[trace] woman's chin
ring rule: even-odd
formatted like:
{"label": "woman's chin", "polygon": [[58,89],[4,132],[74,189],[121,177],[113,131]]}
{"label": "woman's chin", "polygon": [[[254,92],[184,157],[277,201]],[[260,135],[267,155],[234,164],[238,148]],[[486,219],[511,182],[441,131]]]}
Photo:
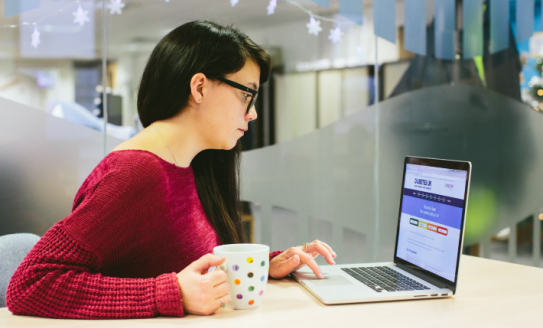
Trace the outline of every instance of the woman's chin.
{"label": "woman's chin", "polygon": [[227,150],[231,150],[236,147],[237,143],[237,140],[227,143],[225,143],[213,149]]}
{"label": "woman's chin", "polygon": [[230,144],[229,147],[224,150],[232,150],[237,145],[237,141],[235,144],[234,142],[231,146]]}

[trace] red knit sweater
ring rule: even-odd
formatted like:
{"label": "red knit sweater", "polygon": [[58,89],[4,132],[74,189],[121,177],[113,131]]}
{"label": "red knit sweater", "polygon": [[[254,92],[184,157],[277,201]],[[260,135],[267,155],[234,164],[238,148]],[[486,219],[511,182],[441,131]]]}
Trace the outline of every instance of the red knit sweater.
{"label": "red knit sweater", "polygon": [[[17,269],[8,286],[6,297],[7,306],[13,314],[63,318],[137,318],[152,317],[157,315],[184,316],[180,288],[175,274],[214,249],[220,242],[218,236],[208,221],[198,197],[192,168],[180,168],[147,151],[139,150],[114,151],[104,158],[84,182],[75,198],[72,213],[52,227],[35,246]],[[279,254],[273,251],[269,257]]]}

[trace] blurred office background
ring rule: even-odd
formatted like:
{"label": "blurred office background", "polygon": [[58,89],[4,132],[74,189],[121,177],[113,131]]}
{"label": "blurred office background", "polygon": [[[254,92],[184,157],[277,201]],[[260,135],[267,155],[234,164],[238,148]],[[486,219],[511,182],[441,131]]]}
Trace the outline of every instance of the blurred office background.
{"label": "blurred office background", "polygon": [[340,263],[391,260],[395,239],[403,160],[406,155],[468,160],[474,164],[463,253],[542,267],[542,225],[538,217],[543,210],[543,39],[541,0],[88,0],[0,0],[0,133],[0,235],[27,231],[41,235],[70,212],[75,194],[89,173],[110,150],[142,129],[135,102],[139,80],[150,53],[161,38],[177,26],[199,18],[236,25],[271,53],[273,62],[271,79],[261,87],[256,107],[259,116],[243,139],[242,192],[247,239],[281,249],[316,239],[327,241],[338,251]]}

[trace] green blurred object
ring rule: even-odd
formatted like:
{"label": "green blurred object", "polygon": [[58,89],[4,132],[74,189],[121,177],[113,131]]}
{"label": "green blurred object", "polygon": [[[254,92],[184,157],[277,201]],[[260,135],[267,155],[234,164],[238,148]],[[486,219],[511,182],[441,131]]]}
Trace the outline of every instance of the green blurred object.
{"label": "green blurred object", "polygon": [[483,58],[482,56],[478,56],[473,58],[474,62],[478,72],[479,76],[484,87],[488,86],[486,84],[486,82],[484,72],[484,67]]}
{"label": "green blurred object", "polygon": [[470,193],[467,213],[466,217],[465,236],[465,244],[469,245],[480,241],[484,235],[485,231],[489,231],[497,217],[497,210],[498,206],[497,197],[492,189],[473,187]]}

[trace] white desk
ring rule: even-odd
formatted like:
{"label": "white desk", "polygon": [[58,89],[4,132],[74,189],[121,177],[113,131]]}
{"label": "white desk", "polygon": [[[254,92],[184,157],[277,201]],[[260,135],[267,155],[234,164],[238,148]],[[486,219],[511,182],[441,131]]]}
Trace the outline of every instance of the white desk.
{"label": "white desk", "polygon": [[173,318],[161,317],[149,319],[125,320],[72,320],[14,316],[5,308],[0,309],[0,327],[6,328],[17,327],[101,327],[105,328],[140,327],[228,327],[236,328],[247,327],[330,327],[334,328],[355,327],[453,327],[457,328],[472,327],[543,327],[543,269],[489,260],[462,255],[459,277],[458,293],[453,298],[342,305],[328,306],[322,304],[302,287],[290,279],[270,281],[261,306],[254,310],[239,310],[223,309],[210,317],[187,316],[183,318]]}

